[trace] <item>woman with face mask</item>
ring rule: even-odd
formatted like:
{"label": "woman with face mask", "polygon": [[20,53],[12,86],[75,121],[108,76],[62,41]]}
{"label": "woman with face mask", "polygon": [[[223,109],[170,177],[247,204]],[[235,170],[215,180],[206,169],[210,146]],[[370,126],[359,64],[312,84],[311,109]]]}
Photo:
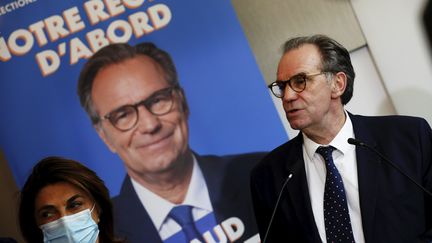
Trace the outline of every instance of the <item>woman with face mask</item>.
{"label": "woman with face mask", "polygon": [[19,210],[19,222],[22,233],[27,242],[73,243],[77,242],[94,243],[107,243],[124,242],[114,238],[112,207],[108,190],[102,180],[91,170],[76,161],[58,157],[47,157],[36,164],[21,191]]}

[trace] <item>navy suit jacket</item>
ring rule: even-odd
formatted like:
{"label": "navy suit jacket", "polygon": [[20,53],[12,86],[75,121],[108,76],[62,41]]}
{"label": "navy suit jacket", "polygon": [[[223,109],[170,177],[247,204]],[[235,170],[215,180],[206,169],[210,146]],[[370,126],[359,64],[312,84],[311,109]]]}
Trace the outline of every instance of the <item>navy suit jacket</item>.
{"label": "navy suit jacket", "polygon": [[[245,240],[258,233],[252,206],[249,185],[250,171],[263,157],[265,153],[251,153],[249,154],[234,155],[221,157],[215,156],[199,156],[195,154],[207,185],[216,220],[218,224],[231,217],[238,217],[243,223],[246,230],[238,242],[242,242]],[[133,187],[128,175],[124,180],[120,194],[113,198],[114,212],[114,224],[115,230],[118,236],[126,238],[127,242],[132,243],[157,243],[162,241],[146,210],[140,201]]]}
{"label": "navy suit jacket", "polygon": [[[432,226],[432,199],[414,184],[389,165],[383,162],[378,155],[363,147],[356,147],[359,194],[363,231],[366,242],[417,242],[417,237]],[[300,134],[271,152],[253,169],[251,177],[251,186],[254,209],[260,234],[263,239],[266,230],[279,193],[284,182],[290,173],[294,174],[285,189],[270,231],[267,242],[321,242],[319,234],[313,216],[308,189],[302,150],[303,136]],[[428,189],[432,190],[432,174],[431,163],[432,135],[430,127],[424,119],[403,116],[369,117],[349,114],[353,125],[355,137],[378,150],[405,172]]]}

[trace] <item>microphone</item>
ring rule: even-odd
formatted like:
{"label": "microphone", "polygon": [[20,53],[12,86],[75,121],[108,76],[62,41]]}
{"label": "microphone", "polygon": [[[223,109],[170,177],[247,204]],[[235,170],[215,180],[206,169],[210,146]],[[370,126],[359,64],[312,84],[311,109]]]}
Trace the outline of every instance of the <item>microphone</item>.
{"label": "microphone", "polygon": [[346,141],[350,144],[357,146],[365,147],[375,153],[389,165],[393,167],[395,169],[401,174],[410,180],[424,192],[430,196],[432,197],[432,193],[421,185],[415,180],[403,171],[399,166],[395,164],[374,148],[363,142],[357,139],[351,138],[350,138]]}
{"label": "microphone", "polygon": [[271,218],[270,219],[269,223],[267,227],[265,235],[263,240],[262,243],[265,243],[267,239],[272,223],[279,203],[284,190],[286,186],[294,174],[290,173],[284,183],[279,193],[278,198],[274,207]]}

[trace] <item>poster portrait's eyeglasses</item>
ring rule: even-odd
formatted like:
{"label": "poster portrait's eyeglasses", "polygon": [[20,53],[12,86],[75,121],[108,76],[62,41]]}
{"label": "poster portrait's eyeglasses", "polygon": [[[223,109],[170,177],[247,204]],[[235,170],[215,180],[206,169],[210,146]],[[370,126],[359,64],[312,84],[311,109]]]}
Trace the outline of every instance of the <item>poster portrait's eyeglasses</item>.
{"label": "poster portrait's eyeglasses", "polygon": [[133,128],[138,123],[139,117],[139,111],[138,107],[143,106],[152,114],[158,116],[165,115],[171,111],[174,103],[174,91],[179,88],[176,86],[172,86],[157,91],[144,100],[141,101],[134,104],[122,106],[110,112],[106,115],[102,117],[102,120],[107,120],[116,128],[121,131],[127,131]]}

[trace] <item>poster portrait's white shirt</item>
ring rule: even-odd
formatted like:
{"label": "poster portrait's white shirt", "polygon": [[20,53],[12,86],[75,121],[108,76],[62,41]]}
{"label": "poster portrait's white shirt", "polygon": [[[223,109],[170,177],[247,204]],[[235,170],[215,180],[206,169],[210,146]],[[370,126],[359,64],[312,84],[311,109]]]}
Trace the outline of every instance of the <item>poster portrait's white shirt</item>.
{"label": "poster portrait's white shirt", "polygon": [[[166,200],[147,189],[131,178],[132,184],[142,204],[148,213],[160,236],[164,240],[181,230],[181,227],[173,220],[171,218],[167,217],[172,208],[176,205]],[[195,221],[212,212],[213,210],[210,199],[207,186],[201,170],[196,160],[195,156],[193,156],[193,168],[192,175],[185,199],[182,205],[188,205],[193,206],[192,214]]]}
{"label": "poster portrait's white shirt", "polygon": [[[346,111],[345,112],[346,120],[343,126],[334,139],[328,144],[336,148],[332,155],[336,167],[341,175],[346,193],[350,218],[354,236],[355,242],[360,243],[365,243],[362,225],[359,199],[357,165],[355,146],[347,143],[347,138],[354,138],[354,133],[352,123]],[[322,241],[326,243],[326,237],[324,219],[323,204],[326,175],[326,169],[324,159],[315,150],[322,145],[315,143],[303,133],[303,155],[308,186],[314,218]]]}

